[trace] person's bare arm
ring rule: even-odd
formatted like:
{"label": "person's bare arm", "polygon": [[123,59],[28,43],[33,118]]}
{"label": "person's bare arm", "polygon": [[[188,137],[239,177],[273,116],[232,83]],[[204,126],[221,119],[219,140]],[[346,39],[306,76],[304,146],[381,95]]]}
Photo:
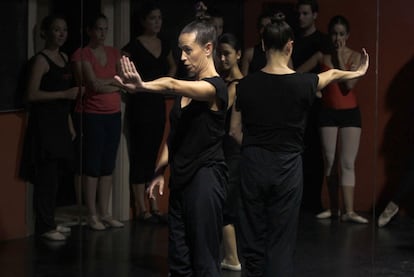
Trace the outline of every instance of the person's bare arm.
{"label": "person's bare arm", "polygon": [[148,195],[150,199],[155,199],[155,191],[156,187],[158,187],[159,195],[163,195],[164,189],[164,185],[165,181],[164,174],[166,169],[168,165],[168,160],[169,156],[168,147],[166,143],[165,143],[159,160],[156,167],[153,180],[147,190]]}
{"label": "person's bare arm", "polygon": [[241,63],[241,71],[244,77],[245,76],[247,75],[249,71],[249,67],[253,57],[254,49],[255,48],[250,48],[246,49],[243,55]]}
{"label": "person's bare arm", "polygon": [[170,51],[167,57],[168,69],[168,71],[167,76],[172,77],[176,76],[177,66],[173,57],[172,52],[173,51]]}
{"label": "person's bare arm", "polygon": [[235,81],[228,86],[228,100],[229,98],[228,104],[228,108],[232,106],[235,102],[236,92],[236,85],[239,83]]}
{"label": "person's bare arm", "polygon": [[319,79],[318,86],[318,90],[322,89],[331,82],[334,81],[338,81],[349,80],[361,77],[361,76],[365,75],[369,65],[369,58],[368,54],[364,48],[362,51],[362,55],[360,63],[356,71],[346,71],[338,69],[331,69],[322,73],[318,74]]}
{"label": "person's bare arm", "polygon": [[322,52],[317,52],[312,56],[305,62],[296,69],[297,72],[309,72],[319,64],[321,63],[323,59],[323,55]]}
{"label": "person's bare arm", "polygon": [[175,79],[171,77],[163,77],[147,82],[142,81],[141,77],[137,71],[133,63],[129,59],[128,57],[123,56],[121,60],[121,74],[114,77],[114,78],[119,84],[119,86],[131,92],[139,91],[143,91],[155,93],[169,93],[184,96],[196,100],[214,103],[216,96],[216,90],[214,86],[207,82],[202,80],[198,81],[188,81]]}
{"label": "person's bare arm", "polygon": [[[340,66],[341,69],[354,71],[355,70],[357,69],[357,65],[359,65],[361,61],[361,55],[358,53],[353,51],[351,55],[352,55],[352,58],[350,68],[347,68],[346,62],[341,58],[338,59]],[[356,79],[347,80],[340,82],[341,88],[347,91],[351,91],[358,81],[357,77]]]}
{"label": "person's bare arm", "polygon": [[91,64],[87,61],[76,61],[75,64],[75,69],[79,72],[78,75],[81,74],[83,79],[83,83],[94,91],[98,93],[111,93],[119,90],[119,87],[118,87],[116,82],[114,82],[113,78],[108,78],[104,79],[100,78],[97,78],[94,72]]}
{"label": "person's bare arm", "polygon": [[68,125],[72,140],[74,140],[76,137],[76,131],[74,127],[73,120],[71,114],[69,114],[68,117]]}
{"label": "person's bare arm", "polygon": [[231,117],[230,124],[229,136],[236,140],[237,143],[241,145],[243,136],[242,129],[242,123],[241,112],[237,111],[235,107],[235,105],[233,105],[232,109],[232,113]]}

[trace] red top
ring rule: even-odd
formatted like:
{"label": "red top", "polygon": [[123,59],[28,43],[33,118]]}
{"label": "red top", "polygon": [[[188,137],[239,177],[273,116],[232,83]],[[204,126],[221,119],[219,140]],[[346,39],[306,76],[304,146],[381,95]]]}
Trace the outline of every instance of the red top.
{"label": "red top", "polygon": [[[325,87],[322,91],[322,103],[325,108],[335,109],[339,110],[340,109],[350,109],[358,107],[356,96],[353,90],[343,91],[337,82],[332,82]],[[324,64],[322,64],[322,71],[326,71],[332,68]]]}
{"label": "red top", "polygon": [[[118,90],[110,93],[99,93],[94,91],[90,88],[86,86],[83,102],[78,99],[75,110],[77,112],[81,112],[103,114],[110,114],[120,112],[120,108],[121,98]],[[72,57],[72,61],[85,61],[90,63],[95,74],[96,78],[103,79],[113,78],[116,73],[116,64],[120,58],[120,54],[118,50],[112,47],[104,46],[104,50],[107,57],[107,62],[105,65],[101,65],[93,53],[90,47],[86,46],[86,47],[77,49]]]}

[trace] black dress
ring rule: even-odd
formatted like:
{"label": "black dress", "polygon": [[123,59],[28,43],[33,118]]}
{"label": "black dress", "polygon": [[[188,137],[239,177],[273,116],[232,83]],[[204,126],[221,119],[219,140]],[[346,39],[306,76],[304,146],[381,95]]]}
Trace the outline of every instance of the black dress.
{"label": "black dress", "polygon": [[[165,104],[165,100],[163,95],[143,92],[129,95],[126,107],[126,112],[128,131],[128,149],[130,161],[130,184],[140,184],[149,182],[153,177],[156,162],[164,131],[166,117]],[[150,81],[165,76],[168,72],[168,66],[167,57],[170,52],[170,48],[167,41],[162,40],[162,50],[160,56],[156,57],[145,48],[137,38],[127,44],[122,50],[129,53],[130,57],[144,81]]]}
{"label": "black dress", "polygon": [[[25,136],[20,174],[23,179],[35,183],[34,178],[37,171],[37,166],[46,161],[55,160],[59,160],[72,169],[74,160],[74,150],[72,142],[72,138],[69,130],[68,119],[71,107],[71,101],[63,99],[30,103],[29,112],[28,123]],[[57,65],[44,53],[41,52],[37,55],[41,55],[47,60],[50,70],[42,77],[39,89],[47,92],[54,93],[65,90],[73,87],[73,80],[71,70],[67,63],[62,67]],[[61,58],[66,61],[64,57]]]}
{"label": "black dress", "polygon": [[[69,130],[69,123],[68,119],[71,106],[71,100],[58,99],[60,100],[54,100],[34,102],[30,104],[29,111],[28,123],[25,136],[20,175],[24,180],[28,181],[34,185],[34,207],[36,211],[35,232],[40,235],[57,228],[54,218],[54,213],[58,189],[62,174],[68,173],[73,169],[74,159],[74,151],[71,134]],[[70,69],[63,55],[60,55],[66,64],[62,67],[56,64],[44,53],[41,52],[37,55],[42,55],[49,64],[49,71],[43,75],[40,84],[39,89],[48,93],[54,93],[65,90],[73,87],[72,76]]]}

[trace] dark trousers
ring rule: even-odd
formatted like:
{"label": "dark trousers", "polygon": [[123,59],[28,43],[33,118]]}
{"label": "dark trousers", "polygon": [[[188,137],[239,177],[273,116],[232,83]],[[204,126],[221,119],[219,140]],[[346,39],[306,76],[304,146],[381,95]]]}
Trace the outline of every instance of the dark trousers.
{"label": "dark trousers", "polygon": [[34,183],[34,206],[36,214],[35,227],[35,232],[39,235],[57,228],[56,227],[54,216],[59,179],[59,162],[55,160],[41,161],[37,166],[37,169],[33,183]]}
{"label": "dark trousers", "polygon": [[248,147],[243,149],[240,167],[241,171],[241,202],[242,207],[239,220],[240,241],[243,266],[242,276],[288,277],[293,275],[293,258],[296,242],[297,227],[302,193],[302,162],[300,153],[277,153],[256,147]]}
{"label": "dark trousers", "polygon": [[220,245],[222,237],[222,214],[223,204],[225,197],[225,185],[226,179],[223,171],[214,167],[205,167],[198,170],[190,182],[183,189],[174,189],[170,190],[168,219],[169,229],[169,265],[171,277],[183,277],[188,276],[195,277],[199,276],[212,277],[216,277],[220,276]]}

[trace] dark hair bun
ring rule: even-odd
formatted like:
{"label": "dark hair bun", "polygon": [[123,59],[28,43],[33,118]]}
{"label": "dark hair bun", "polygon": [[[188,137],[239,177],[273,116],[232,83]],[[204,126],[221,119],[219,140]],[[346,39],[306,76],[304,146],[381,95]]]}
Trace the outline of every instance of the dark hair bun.
{"label": "dark hair bun", "polygon": [[280,11],[277,12],[276,12],[272,15],[271,19],[272,23],[281,23],[285,21],[286,17],[284,13]]}

